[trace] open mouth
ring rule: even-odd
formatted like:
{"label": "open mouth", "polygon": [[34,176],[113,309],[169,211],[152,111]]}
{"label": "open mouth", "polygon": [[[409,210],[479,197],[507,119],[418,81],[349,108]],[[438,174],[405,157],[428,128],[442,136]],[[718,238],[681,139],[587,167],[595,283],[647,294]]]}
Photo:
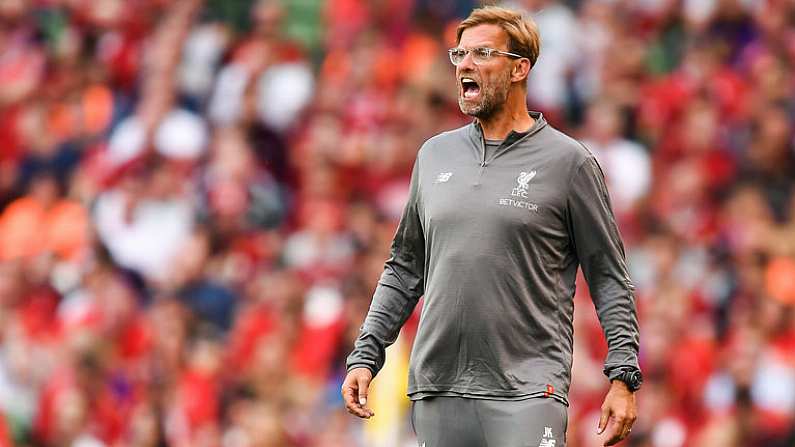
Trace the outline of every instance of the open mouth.
{"label": "open mouth", "polygon": [[470,99],[474,98],[478,96],[480,92],[480,87],[478,83],[474,79],[467,77],[461,77],[462,94],[465,99]]}

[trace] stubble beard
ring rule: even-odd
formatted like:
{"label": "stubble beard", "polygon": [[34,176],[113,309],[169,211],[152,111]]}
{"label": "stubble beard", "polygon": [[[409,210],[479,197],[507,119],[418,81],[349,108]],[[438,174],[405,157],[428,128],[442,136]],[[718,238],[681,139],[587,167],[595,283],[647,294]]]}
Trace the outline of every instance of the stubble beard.
{"label": "stubble beard", "polygon": [[467,102],[461,93],[459,93],[458,100],[460,110],[465,114],[482,120],[490,118],[503,108],[507,101],[510,85],[510,75],[508,72],[504,78],[493,83],[491,87],[481,86],[480,100],[476,103]]}

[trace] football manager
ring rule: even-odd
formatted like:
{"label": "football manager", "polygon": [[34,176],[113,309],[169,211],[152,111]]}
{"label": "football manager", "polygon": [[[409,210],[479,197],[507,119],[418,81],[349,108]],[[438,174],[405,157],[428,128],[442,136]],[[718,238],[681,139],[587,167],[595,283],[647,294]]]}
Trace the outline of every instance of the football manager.
{"label": "football manager", "polygon": [[638,363],[639,334],[633,286],[627,272],[623,247],[600,166],[586,146],[549,125],[541,113],[526,110],[526,80],[539,55],[540,41],[536,25],[516,12],[498,7],[475,9],[457,28],[457,45],[448,52],[455,71],[460,111],[474,118],[469,125],[431,137],[419,149],[412,173],[409,196],[367,315],[346,365],[348,371],[341,390],[348,412],[365,419],[375,415],[367,405],[368,385],[385,363],[385,349],[393,342],[421,296],[425,295],[419,325],[411,354],[407,393],[412,402],[411,419],[420,447],[563,447],[566,443],[567,413],[573,349],[573,301],[577,268],[581,267],[608,344],[603,372],[611,384],[602,406],[597,432],[603,434],[604,445],[613,445],[627,437],[636,418],[635,393],[642,381]]}

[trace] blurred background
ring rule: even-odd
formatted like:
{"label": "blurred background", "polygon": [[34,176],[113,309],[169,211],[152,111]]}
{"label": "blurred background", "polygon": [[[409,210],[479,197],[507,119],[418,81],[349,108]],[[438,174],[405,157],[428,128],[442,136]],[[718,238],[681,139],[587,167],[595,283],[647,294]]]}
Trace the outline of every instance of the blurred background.
{"label": "blurred background", "polygon": [[[417,148],[431,135],[470,122],[458,111],[454,75],[444,50],[454,45],[455,26],[480,2],[458,0],[0,0],[0,446],[154,447],[159,446],[262,447],[415,446],[405,396],[406,364],[418,316],[411,317],[376,382],[371,401],[378,416],[365,423],[345,413],[339,394],[345,360],[368,307],[402,209]],[[647,381],[639,397],[639,417],[627,446],[643,447],[795,447],[795,2],[791,0],[526,0],[503,3],[534,16],[543,37],[541,56],[529,79],[528,108],[542,111],[552,124],[584,141],[595,152],[605,171],[636,286],[642,334],[641,360]],[[601,445],[594,434],[607,382],[601,371],[606,347],[584,283],[576,295],[576,343],[568,438],[570,447]]]}

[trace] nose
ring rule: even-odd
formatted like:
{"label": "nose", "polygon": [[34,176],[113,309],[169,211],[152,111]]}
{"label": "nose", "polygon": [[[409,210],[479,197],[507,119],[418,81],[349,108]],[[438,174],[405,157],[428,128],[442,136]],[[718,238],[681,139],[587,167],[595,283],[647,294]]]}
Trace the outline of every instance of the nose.
{"label": "nose", "polygon": [[464,57],[462,61],[456,66],[459,71],[468,70],[474,70],[475,65],[473,59],[472,52],[467,52]]}

